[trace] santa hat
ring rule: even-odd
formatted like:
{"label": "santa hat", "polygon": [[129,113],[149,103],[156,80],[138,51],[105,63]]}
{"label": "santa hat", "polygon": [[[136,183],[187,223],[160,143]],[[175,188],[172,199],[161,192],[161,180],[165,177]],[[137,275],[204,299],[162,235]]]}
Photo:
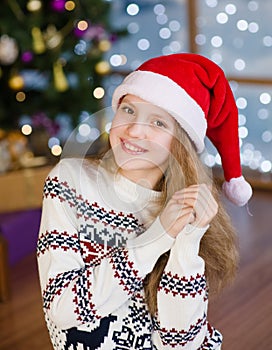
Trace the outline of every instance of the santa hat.
{"label": "santa hat", "polygon": [[242,175],[241,169],[238,130],[238,110],[231,89],[222,69],[212,61],[202,56],[196,54],[180,53],[153,58],[144,63],[136,70],[127,76],[114,92],[112,102],[113,106],[117,106],[121,97],[127,94],[133,94],[168,111],[178,122],[194,143],[198,152],[202,152],[204,148],[204,139],[206,135],[212,142],[217,149],[221,157],[225,180],[223,190],[228,198],[238,206],[246,205],[252,194],[252,188]]}

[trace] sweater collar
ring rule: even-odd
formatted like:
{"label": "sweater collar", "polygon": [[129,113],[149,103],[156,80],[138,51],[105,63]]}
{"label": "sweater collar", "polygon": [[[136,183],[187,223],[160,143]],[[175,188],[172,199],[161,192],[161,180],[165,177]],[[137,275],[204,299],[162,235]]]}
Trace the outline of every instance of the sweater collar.
{"label": "sweater collar", "polygon": [[113,172],[107,169],[103,166],[99,166],[98,173],[98,182],[99,190],[105,201],[107,201],[111,206],[118,207],[118,209],[123,211],[140,210],[146,207],[150,202],[159,200],[161,196],[161,192],[150,189],[146,187],[140,185],[130,180],[118,172]]}

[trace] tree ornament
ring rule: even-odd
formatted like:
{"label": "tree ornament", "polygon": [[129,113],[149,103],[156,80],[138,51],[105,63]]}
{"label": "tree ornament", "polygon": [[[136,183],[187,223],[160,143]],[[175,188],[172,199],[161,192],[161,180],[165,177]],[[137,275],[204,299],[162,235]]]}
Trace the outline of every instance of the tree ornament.
{"label": "tree ornament", "polygon": [[63,65],[60,59],[54,63],[53,67],[54,85],[57,91],[62,92],[66,91],[69,87],[68,82],[64,73],[63,69]]}
{"label": "tree ornament", "polygon": [[111,46],[111,42],[107,39],[103,39],[99,42],[98,47],[101,52],[106,52],[110,50]]}
{"label": "tree ornament", "polygon": [[21,56],[21,58],[22,62],[26,63],[30,63],[33,59],[33,53],[30,51],[24,51]]}
{"label": "tree ornament", "polygon": [[63,37],[60,31],[57,31],[56,27],[55,26],[50,24],[47,28],[45,33],[44,34],[44,39],[46,43],[46,46],[50,49],[54,49],[60,45],[63,41]]}
{"label": "tree ornament", "polygon": [[32,45],[33,47],[33,51],[38,54],[40,54],[44,53],[46,49],[42,33],[39,27],[33,27],[31,32],[32,34],[33,41]]}
{"label": "tree ornament", "polygon": [[0,37],[0,63],[3,65],[10,65],[15,62],[18,56],[19,51],[18,46],[16,40],[12,38],[5,34]]}
{"label": "tree ornament", "polygon": [[42,2],[39,0],[29,0],[27,4],[27,10],[31,12],[35,12],[40,10],[42,6]]}
{"label": "tree ornament", "polygon": [[51,3],[51,7],[54,11],[59,12],[63,12],[65,9],[65,5],[66,1],[64,0],[52,0]]}
{"label": "tree ornament", "polygon": [[110,64],[106,61],[102,61],[98,62],[95,66],[95,70],[98,74],[103,75],[108,74],[110,71]]}
{"label": "tree ornament", "polygon": [[24,81],[23,77],[19,74],[17,73],[13,73],[10,78],[8,82],[9,86],[11,89],[16,91],[21,90],[24,86]]}

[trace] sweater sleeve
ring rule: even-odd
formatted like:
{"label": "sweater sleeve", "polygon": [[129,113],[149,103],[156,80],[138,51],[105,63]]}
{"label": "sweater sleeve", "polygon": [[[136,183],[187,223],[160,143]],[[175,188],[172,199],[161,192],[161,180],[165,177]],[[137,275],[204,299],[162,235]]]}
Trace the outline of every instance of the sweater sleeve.
{"label": "sweater sleeve", "polygon": [[199,255],[199,248],[201,239],[208,227],[204,228],[198,228],[191,225],[187,225],[178,236],[171,250],[168,262],[166,266],[159,285],[157,297],[158,305],[158,311],[154,319],[153,343],[160,349],[180,349],[184,350],[189,349],[219,349],[222,342],[222,337],[219,332],[209,325],[207,318],[207,286],[204,273],[205,267],[204,261]]}
{"label": "sweater sleeve", "polygon": [[[81,248],[78,233],[77,212],[75,201],[77,194],[67,189],[73,188],[72,179],[66,173],[64,181],[58,166],[49,174],[45,184],[44,197],[37,252],[39,273],[43,299],[44,310],[47,315],[59,328],[66,329],[88,323],[95,323],[98,319],[107,316],[123,304],[135,293],[142,289],[143,278],[152,270],[156,261],[161,254],[170,249],[174,241],[162,228],[158,219],[143,233],[139,236],[129,240],[126,246],[119,248],[113,248],[96,264],[84,262],[81,252]],[[57,184],[64,184],[67,190],[59,190]]]}

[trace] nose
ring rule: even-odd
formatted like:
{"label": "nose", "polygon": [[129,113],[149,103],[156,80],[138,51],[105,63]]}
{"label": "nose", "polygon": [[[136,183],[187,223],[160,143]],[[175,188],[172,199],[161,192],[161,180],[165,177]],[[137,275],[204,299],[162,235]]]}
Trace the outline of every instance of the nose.
{"label": "nose", "polygon": [[140,122],[132,122],[128,124],[127,128],[127,132],[129,136],[136,138],[141,138],[145,137],[146,133],[147,126],[146,123]]}

